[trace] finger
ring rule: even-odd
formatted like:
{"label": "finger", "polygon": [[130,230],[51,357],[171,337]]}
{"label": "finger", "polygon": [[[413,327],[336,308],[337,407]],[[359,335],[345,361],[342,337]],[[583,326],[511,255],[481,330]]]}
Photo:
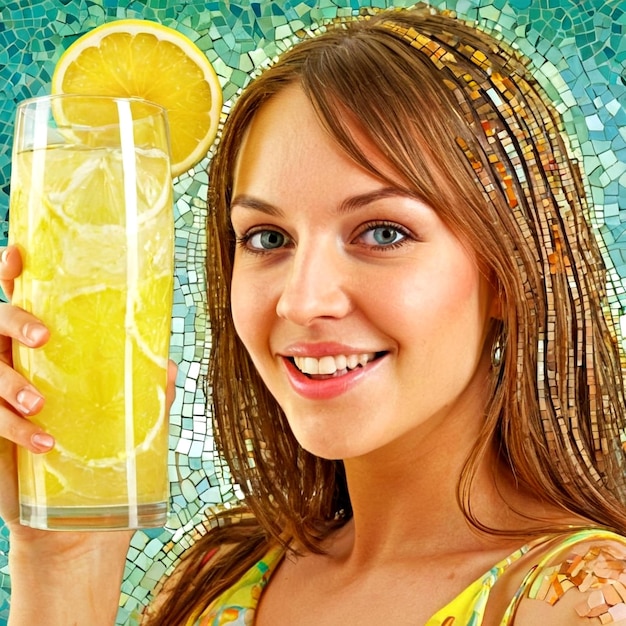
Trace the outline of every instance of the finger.
{"label": "finger", "polygon": [[18,248],[14,246],[8,246],[2,249],[0,256],[0,287],[9,301],[12,298],[13,292],[14,279],[22,272],[22,260],[20,252]]}
{"label": "finger", "polygon": [[34,386],[8,364],[0,362],[0,398],[10,405],[23,416],[30,416],[36,414],[42,409],[44,402],[44,398]]}
{"label": "finger", "polygon": [[33,315],[18,307],[5,303],[0,303],[0,352],[5,352],[10,351],[10,338],[15,339],[26,346],[31,347],[39,347],[45,343],[49,337],[49,332],[45,325]]}
{"label": "finger", "polygon": [[49,330],[33,316],[19,308],[8,304],[0,304],[0,398],[17,411],[23,416],[33,415],[40,411],[44,403],[44,399],[35,387],[12,367],[12,337],[31,347],[40,346],[48,340]]}
{"label": "finger", "polygon": [[17,414],[9,408],[5,403],[0,406],[0,437],[22,447],[26,448],[35,453],[43,453],[48,451],[54,446],[55,442],[54,438],[50,435],[42,430],[40,426]]}

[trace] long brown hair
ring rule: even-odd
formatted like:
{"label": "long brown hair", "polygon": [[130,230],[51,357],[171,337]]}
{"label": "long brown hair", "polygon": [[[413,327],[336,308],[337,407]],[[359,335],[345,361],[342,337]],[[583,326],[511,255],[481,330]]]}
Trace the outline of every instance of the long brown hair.
{"label": "long brown hair", "polygon": [[[499,291],[504,319],[492,330],[504,356],[494,368],[482,432],[459,480],[458,500],[468,520],[479,529],[495,533],[472,514],[470,494],[474,473],[488,446],[495,442],[517,479],[550,504],[622,533],[626,531],[626,481],[624,452],[619,438],[625,427],[623,366],[605,295],[605,269],[590,227],[583,184],[577,163],[570,157],[561,121],[521,58],[507,46],[453,18],[423,8],[387,11],[324,29],[323,33],[296,45],[249,85],[232,108],[210,168],[207,277],[211,341],[209,388],[216,440],[255,520],[247,534],[239,530],[235,541],[255,537],[234,556],[228,555],[219,575],[204,567],[192,585],[180,583],[159,615],[171,625],[212,600],[238,577],[270,543],[295,541],[306,549],[319,552],[322,539],[352,516],[342,462],[320,459],[303,450],[293,436],[281,409],[266,388],[236,334],[229,309],[234,243],[229,217],[234,166],[245,132],[260,107],[289,84],[302,87],[333,138],[357,163],[384,179],[353,135],[355,124],[380,151],[409,193],[422,197],[471,248]],[[187,563],[200,559],[209,546],[229,538],[209,533],[191,549]],[[537,533],[549,528],[538,523]]]}

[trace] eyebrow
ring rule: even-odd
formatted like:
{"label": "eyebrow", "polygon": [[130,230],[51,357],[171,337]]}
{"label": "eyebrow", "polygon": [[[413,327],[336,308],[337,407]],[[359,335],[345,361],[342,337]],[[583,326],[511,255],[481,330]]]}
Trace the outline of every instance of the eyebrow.
{"label": "eyebrow", "polygon": [[[388,198],[395,197],[402,197],[406,198],[419,199],[414,195],[395,187],[388,186],[369,192],[349,197],[342,202],[337,209],[337,214],[349,214],[371,203]],[[280,217],[284,216],[284,212],[276,206],[253,196],[245,194],[240,194],[234,198],[231,204],[231,212],[235,206],[237,206],[261,212],[271,216]]]}

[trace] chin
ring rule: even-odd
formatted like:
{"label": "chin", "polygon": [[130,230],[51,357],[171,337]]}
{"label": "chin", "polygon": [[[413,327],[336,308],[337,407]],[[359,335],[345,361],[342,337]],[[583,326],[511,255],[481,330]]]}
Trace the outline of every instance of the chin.
{"label": "chin", "polygon": [[332,432],[322,438],[314,436],[298,436],[301,434],[296,432],[295,435],[297,440],[302,448],[314,456],[330,461],[345,460],[366,455],[379,446],[372,446],[364,445],[364,443],[355,441],[354,433],[348,436],[348,440],[346,442],[344,433],[333,436]]}

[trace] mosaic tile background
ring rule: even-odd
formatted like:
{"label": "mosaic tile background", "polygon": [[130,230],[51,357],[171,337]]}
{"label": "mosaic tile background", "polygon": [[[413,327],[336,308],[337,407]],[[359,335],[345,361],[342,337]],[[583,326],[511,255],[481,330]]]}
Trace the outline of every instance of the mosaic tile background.
{"label": "mosaic tile background", "polygon": [[[626,27],[626,0],[431,0],[432,6],[448,9],[515,44],[533,61],[538,79],[557,104],[589,178],[589,191],[597,225],[605,242],[607,259],[613,268],[614,305],[620,314],[626,310]],[[410,6],[412,0],[259,0],[255,1],[137,0],[0,0],[0,246],[6,241],[12,129],[15,104],[24,98],[47,93],[54,65],[65,48],[84,32],[105,22],[127,17],[151,19],[178,29],[196,42],[213,62],[224,88],[225,104],[246,84],[252,71],[286,47],[296,31],[312,29],[324,21],[358,12],[360,6]],[[172,356],[180,365],[177,400],[172,410],[170,460],[172,487],[172,514],[166,529],[136,533],[130,547],[117,624],[133,624],[156,581],[163,575],[188,544],[186,532],[200,520],[205,507],[237,498],[214,454],[202,387],[205,364],[203,241],[206,187],[205,160],[176,181],[176,287],[173,326]],[[0,523],[0,626],[7,622],[11,583],[6,568],[9,545],[7,529]]]}

